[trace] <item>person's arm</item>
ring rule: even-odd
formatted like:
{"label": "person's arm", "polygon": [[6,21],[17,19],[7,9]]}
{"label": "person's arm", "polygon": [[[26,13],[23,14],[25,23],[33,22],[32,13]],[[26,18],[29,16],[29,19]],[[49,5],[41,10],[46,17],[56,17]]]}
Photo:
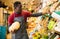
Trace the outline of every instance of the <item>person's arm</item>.
{"label": "person's arm", "polygon": [[13,22],[13,15],[10,15],[8,18],[8,28],[7,29],[9,34],[9,28]]}
{"label": "person's arm", "polygon": [[47,14],[43,12],[37,13],[32,13],[27,11],[26,13],[25,11],[25,16],[30,17],[37,17],[45,14]]}
{"label": "person's arm", "polygon": [[30,17],[37,17],[43,15],[42,13],[37,13],[33,14],[30,14]]}
{"label": "person's arm", "polygon": [[43,13],[39,12],[41,13],[29,13],[29,12],[25,15],[28,17],[37,17],[43,15]]}

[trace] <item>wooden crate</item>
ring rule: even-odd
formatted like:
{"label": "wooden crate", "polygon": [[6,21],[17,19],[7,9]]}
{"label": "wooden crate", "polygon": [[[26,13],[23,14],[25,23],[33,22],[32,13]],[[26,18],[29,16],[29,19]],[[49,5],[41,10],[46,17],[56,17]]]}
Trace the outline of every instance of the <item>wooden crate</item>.
{"label": "wooden crate", "polygon": [[3,17],[3,8],[0,8],[0,25],[2,26],[4,22]]}

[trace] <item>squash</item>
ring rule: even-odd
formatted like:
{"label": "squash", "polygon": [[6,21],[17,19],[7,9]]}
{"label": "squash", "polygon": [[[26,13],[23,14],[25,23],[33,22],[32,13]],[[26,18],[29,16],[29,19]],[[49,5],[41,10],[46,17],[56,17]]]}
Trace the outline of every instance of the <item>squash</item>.
{"label": "squash", "polygon": [[18,22],[14,22],[9,28],[9,32],[14,32],[14,30],[18,30],[20,27],[20,23]]}

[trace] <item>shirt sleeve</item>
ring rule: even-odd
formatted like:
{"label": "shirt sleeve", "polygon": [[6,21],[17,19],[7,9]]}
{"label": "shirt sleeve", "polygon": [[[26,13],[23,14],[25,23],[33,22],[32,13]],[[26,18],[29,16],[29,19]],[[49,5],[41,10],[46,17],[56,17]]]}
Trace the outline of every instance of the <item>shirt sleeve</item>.
{"label": "shirt sleeve", "polygon": [[26,12],[26,16],[29,17],[31,16],[31,12]]}
{"label": "shirt sleeve", "polygon": [[13,15],[10,15],[8,18],[8,25],[11,25],[12,24],[14,19]]}

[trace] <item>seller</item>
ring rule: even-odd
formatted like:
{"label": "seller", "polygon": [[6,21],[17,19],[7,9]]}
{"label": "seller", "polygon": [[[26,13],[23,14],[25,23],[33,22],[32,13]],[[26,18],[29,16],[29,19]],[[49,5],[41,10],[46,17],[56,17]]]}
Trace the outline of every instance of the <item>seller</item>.
{"label": "seller", "polygon": [[[20,28],[18,30],[14,31],[11,31],[15,33],[12,33],[12,39],[29,39],[28,36],[26,28],[26,23],[27,17],[34,17],[41,16],[41,15],[46,13],[41,13],[31,14],[30,12],[22,10],[22,6],[21,2],[17,1],[14,3],[14,13],[13,14],[9,16],[8,21],[8,29],[15,21],[16,23],[16,21],[20,23]],[[16,25],[16,27],[17,27],[17,26]]]}

